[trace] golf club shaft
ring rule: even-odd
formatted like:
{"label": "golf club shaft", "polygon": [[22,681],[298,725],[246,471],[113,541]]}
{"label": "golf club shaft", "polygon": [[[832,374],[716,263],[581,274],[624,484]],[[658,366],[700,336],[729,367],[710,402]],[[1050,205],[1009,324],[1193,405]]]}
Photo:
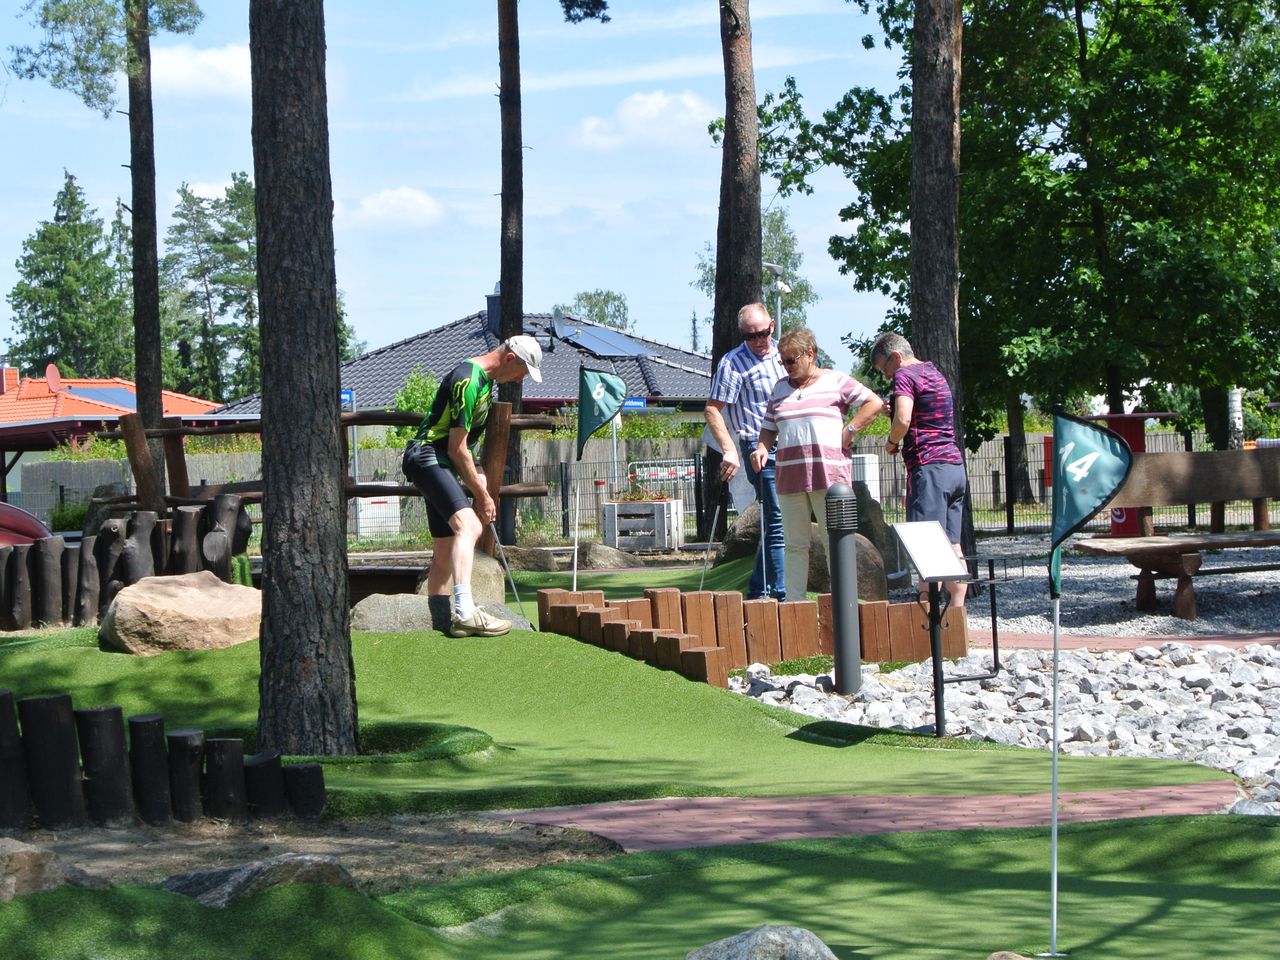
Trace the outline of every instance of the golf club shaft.
{"label": "golf club shaft", "polygon": [[718,526],[718,521],[721,509],[721,502],[717,502],[713,517],[713,521],[709,532],[706,553],[699,584],[699,590],[702,590],[714,540],[715,533]]}
{"label": "golf club shaft", "polygon": [[502,564],[505,570],[522,617],[527,621],[528,618],[525,612],[508,562],[505,554],[505,550],[499,536],[494,522],[490,521],[489,526],[490,530],[498,549]]}

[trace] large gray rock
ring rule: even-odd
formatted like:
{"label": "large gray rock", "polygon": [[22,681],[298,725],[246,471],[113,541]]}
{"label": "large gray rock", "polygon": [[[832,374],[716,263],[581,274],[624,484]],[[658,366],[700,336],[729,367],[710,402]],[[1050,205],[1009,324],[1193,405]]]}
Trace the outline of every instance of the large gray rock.
{"label": "large gray rock", "polygon": [[530,547],[504,546],[507,561],[513,570],[517,570],[541,572],[553,572],[559,569],[559,565],[553,552],[548,549]]}
{"label": "large gray rock", "polygon": [[148,577],[120,590],[108,608],[99,631],[99,640],[109,648],[143,656],[155,655],[173,650],[220,649],[258,639],[263,595],[254,588],[225,583],[209,570],[175,576]]}
{"label": "large gray rock", "polygon": [[[868,538],[859,533],[855,535],[857,567],[858,598],[867,601],[888,600],[888,585],[881,553]],[[824,593],[831,592],[831,577],[826,554],[826,544],[820,528],[815,522],[811,527],[809,574],[807,588],[809,592]]]}
{"label": "large gray rock", "polygon": [[643,562],[632,554],[595,542],[582,542],[578,548],[578,570],[607,570],[643,566]]}
{"label": "large gray rock", "polygon": [[193,898],[207,906],[221,908],[237,900],[260,893],[278,886],[295,883],[319,884],[355,888],[355,882],[347,870],[334,857],[302,854],[285,854],[279,856],[230,868],[177,874],[164,880],[161,885],[168,891]]}
{"label": "large gray rock", "polygon": [[[868,539],[876,548],[882,557],[888,556],[893,547],[894,535],[884,520],[882,507],[871,495],[865,482],[857,481],[852,484],[858,504],[858,523],[857,532]],[[745,556],[755,556],[759,543],[760,523],[758,502],[754,502],[737,516],[717,554],[715,564],[719,564]]]}
{"label": "large gray rock", "polygon": [[838,960],[831,950],[812,932],[798,927],[774,925],[761,925],[749,931],[703,946],[688,953],[685,960]]}
{"label": "large gray rock", "polygon": [[[488,602],[504,603],[506,595],[506,575],[500,561],[477,549],[474,557],[471,581],[472,595],[476,603],[481,605]],[[427,577],[430,568],[428,564],[419,578],[416,593],[423,596],[427,596]]]}
{"label": "large gray rock", "polygon": [[104,879],[88,875],[78,866],[61,862],[51,850],[6,837],[0,837],[0,903],[9,901],[18,896],[52,890],[65,884],[94,889],[106,889],[110,884]]}
{"label": "large gray rock", "polygon": [[[352,630],[389,633],[406,632],[429,632],[435,629],[429,607],[429,597],[424,594],[374,594],[363,599],[353,607],[351,625]],[[489,601],[478,604],[486,612],[511,621],[514,629],[532,629],[529,621],[502,603]]]}

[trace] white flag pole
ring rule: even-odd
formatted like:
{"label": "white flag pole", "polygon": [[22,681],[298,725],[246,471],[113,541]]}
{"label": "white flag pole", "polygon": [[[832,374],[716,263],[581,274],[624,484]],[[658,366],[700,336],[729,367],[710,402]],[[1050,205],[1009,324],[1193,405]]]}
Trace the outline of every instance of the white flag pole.
{"label": "white flag pole", "polygon": [[576,593],[577,586],[578,552],[580,509],[580,479],[575,475],[574,485],[575,489],[574,543],[573,550],[573,566],[572,589]]}
{"label": "white flag pole", "polygon": [[1052,675],[1052,700],[1051,715],[1052,719],[1051,798],[1051,828],[1050,941],[1049,952],[1037,955],[1041,957],[1061,957],[1066,955],[1057,950],[1058,904],[1058,848],[1059,792],[1058,772],[1059,766],[1059,639],[1060,605],[1059,597],[1052,596],[1053,638]]}

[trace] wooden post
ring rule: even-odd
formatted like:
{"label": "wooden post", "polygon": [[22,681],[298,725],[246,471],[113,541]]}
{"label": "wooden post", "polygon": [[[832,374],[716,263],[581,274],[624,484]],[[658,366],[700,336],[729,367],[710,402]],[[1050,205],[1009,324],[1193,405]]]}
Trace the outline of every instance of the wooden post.
{"label": "wooden post", "polygon": [[205,566],[226,583],[231,581],[231,561],[239,513],[241,508],[241,498],[235,494],[219,494],[214,501],[210,529],[203,539],[201,549]]}
{"label": "wooden post", "polygon": [[170,820],[170,784],[163,716],[153,713],[132,716],[128,720],[130,743],[129,755],[132,787],[137,811],[144,822],[151,825],[166,825]]}
{"label": "wooden post", "polygon": [[127,526],[127,535],[121,554],[124,585],[132,585],[142,579],[155,575],[154,555],[152,549],[152,534],[158,518],[157,513],[149,510],[137,510],[130,516]]}
{"label": "wooden post", "polygon": [[645,598],[650,602],[653,627],[666,632],[683,632],[683,619],[679,589],[674,588],[651,588],[644,591]]}
{"label": "wooden post", "polygon": [[65,546],[61,535],[37,539],[32,546],[31,560],[33,597],[32,606],[32,617],[35,622],[51,626],[60,625],[62,621],[62,554]]}
{"label": "wooden post", "polygon": [[201,771],[204,741],[204,731],[193,729],[182,729],[169,732],[166,737],[168,746],[170,791],[174,818],[181,822],[192,823],[201,815]]}
{"label": "wooden post", "polygon": [[200,571],[200,549],[199,524],[205,508],[201,506],[185,505],[177,508],[174,519],[173,531],[170,544],[170,554],[169,569],[173,574],[185,574]]}
{"label": "wooden post", "polygon": [[0,688],[0,830],[25,829],[30,823],[32,807],[22,743],[14,710],[14,699],[10,690]]}
{"label": "wooden post", "polygon": [[50,829],[85,826],[86,814],[71,697],[67,695],[21,699],[17,705],[22,731],[23,748],[26,761],[29,786],[37,819],[41,826]]}
{"label": "wooden post", "polygon": [[748,665],[745,640],[743,601],[741,592],[723,591],[714,593],[717,645],[725,649],[727,669],[742,669]]}
{"label": "wooden post", "polygon": [[74,622],[78,592],[81,544],[66,545],[61,557],[61,579],[62,593],[60,601],[61,611],[60,623],[66,624]]}
{"label": "wooden post", "polygon": [[776,600],[765,598],[743,601],[747,658],[750,663],[773,665],[781,661],[781,650],[777,604]]}
{"label": "wooden post", "polygon": [[32,594],[30,578],[30,544],[13,544],[7,572],[7,590],[8,600],[6,622],[7,628],[12,630],[27,629],[32,625]]}
{"label": "wooden post", "polygon": [[685,632],[696,636],[699,640],[699,646],[717,646],[713,593],[709,591],[693,591],[681,594],[682,613]]}
{"label": "wooden post", "polygon": [[159,513],[165,510],[164,492],[159,485],[154,463],[140,414],[136,413],[123,414],[119,420],[120,431],[123,436],[140,506],[144,509]]}
{"label": "wooden post", "polygon": [[166,575],[169,571],[170,546],[172,537],[173,521],[167,517],[160,517],[152,529],[151,544],[151,549],[153,560],[154,575]]}
{"label": "wooden post", "polygon": [[205,815],[212,818],[237,823],[247,822],[246,789],[242,740],[230,738],[209,738],[205,745],[205,772],[203,780],[203,807]]}
{"label": "wooden post", "polygon": [[[511,428],[512,408],[510,403],[498,401],[493,403],[486,425],[482,467],[488,492],[494,502],[496,519],[499,508],[499,493],[502,483]],[[497,548],[490,528],[486,526],[477,547],[494,556]]]}
{"label": "wooden post", "polygon": [[[164,436],[163,443],[169,491],[172,496],[184,498],[190,496],[190,486],[185,457],[184,437],[176,432]],[[162,426],[171,430],[182,430],[182,418],[170,417],[162,419]]]}
{"label": "wooden post", "polygon": [[124,826],[134,823],[129,772],[126,760],[125,731],[122,710],[117,706],[76,709],[74,713],[83,764],[84,790],[89,818],[98,826]]}
{"label": "wooden post", "polygon": [[74,611],[73,624],[78,627],[95,625],[98,619],[100,590],[99,571],[95,556],[96,535],[84,537],[81,542],[77,584],[76,602]]}
{"label": "wooden post", "polygon": [[820,652],[818,635],[819,629],[818,606],[815,601],[801,600],[783,602],[778,605],[780,638],[782,659],[786,661],[816,656]]}
{"label": "wooden post", "polygon": [[245,791],[248,813],[255,818],[270,818],[284,815],[287,811],[281,756],[278,751],[269,751],[256,754],[244,760]]}
{"label": "wooden post", "polygon": [[319,763],[302,763],[283,766],[285,794],[290,807],[297,816],[307,819],[318,819],[323,811],[326,801],[323,768]]}
{"label": "wooden post", "polygon": [[0,630],[10,630],[15,629],[10,622],[10,606],[8,576],[8,572],[13,552],[12,544],[0,546]]}
{"label": "wooden post", "polygon": [[99,595],[99,617],[103,613],[123,584],[122,566],[120,559],[125,545],[126,523],[122,518],[112,518],[103,522],[97,535],[94,551],[98,569]]}

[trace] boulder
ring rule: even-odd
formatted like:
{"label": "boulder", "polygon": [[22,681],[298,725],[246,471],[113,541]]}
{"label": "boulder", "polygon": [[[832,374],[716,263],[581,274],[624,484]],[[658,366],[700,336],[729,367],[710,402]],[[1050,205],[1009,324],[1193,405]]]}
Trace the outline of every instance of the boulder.
{"label": "boulder", "polygon": [[[894,547],[894,535],[884,520],[882,507],[871,495],[866,483],[862,481],[857,481],[852,484],[858,504],[858,525],[857,532],[872,543],[882,557],[889,556]],[[738,514],[717,554],[715,564],[719,564],[745,556],[754,556],[758,548],[760,525],[758,502],[754,502]]]}
{"label": "boulder", "polygon": [[[857,562],[857,578],[858,598],[867,601],[888,600],[888,586],[882,556],[871,540],[859,533],[855,535]],[[826,593],[831,592],[831,578],[826,553],[826,544],[820,528],[814,523],[811,528],[809,573],[807,587],[809,592]]]}
{"label": "boulder", "polygon": [[106,889],[110,885],[105,879],[88,875],[79,866],[62,863],[51,850],[7,837],[0,837],[0,903],[7,902],[18,896],[51,890],[66,884],[91,889]]}
{"label": "boulder", "polygon": [[[500,561],[477,549],[474,557],[471,584],[473,598],[477,604],[482,605],[489,602],[504,603],[506,598],[506,574]],[[427,578],[430,568],[429,563],[419,577],[416,593],[425,597],[427,593]]]}
{"label": "boulder", "polygon": [[542,572],[554,572],[559,569],[555,554],[549,549],[513,546],[504,546],[507,560],[512,569],[516,570]]}
{"label": "boulder", "polygon": [[765,924],[745,932],[701,947],[688,953],[685,960],[836,960],[835,954],[812,932],[798,927]]}
{"label": "boulder", "polygon": [[[429,606],[429,597],[424,594],[375,594],[364,598],[352,608],[351,626],[353,630],[390,633],[407,632],[431,632],[434,628]],[[512,621],[514,629],[532,629],[528,620],[501,603],[489,601],[478,605],[488,613]]]}
{"label": "boulder", "polygon": [[595,542],[582,542],[578,548],[578,570],[600,570],[621,569],[643,565],[642,561],[632,554]]}
{"label": "boulder", "polygon": [[254,588],[225,583],[209,570],[174,576],[147,577],[120,590],[106,611],[99,632],[100,642],[108,648],[145,656],[183,649],[219,649],[258,639],[263,595]]}
{"label": "boulder", "polygon": [[263,892],[274,887],[295,883],[319,884],[355,888],[355,882],[347,870],[334,857],[302,854],[285,854],[276,857],[228,868],[179,874],[167,878],[161,885],[168,891],[193,898],[207,906],[221,908],[237,900]]}

